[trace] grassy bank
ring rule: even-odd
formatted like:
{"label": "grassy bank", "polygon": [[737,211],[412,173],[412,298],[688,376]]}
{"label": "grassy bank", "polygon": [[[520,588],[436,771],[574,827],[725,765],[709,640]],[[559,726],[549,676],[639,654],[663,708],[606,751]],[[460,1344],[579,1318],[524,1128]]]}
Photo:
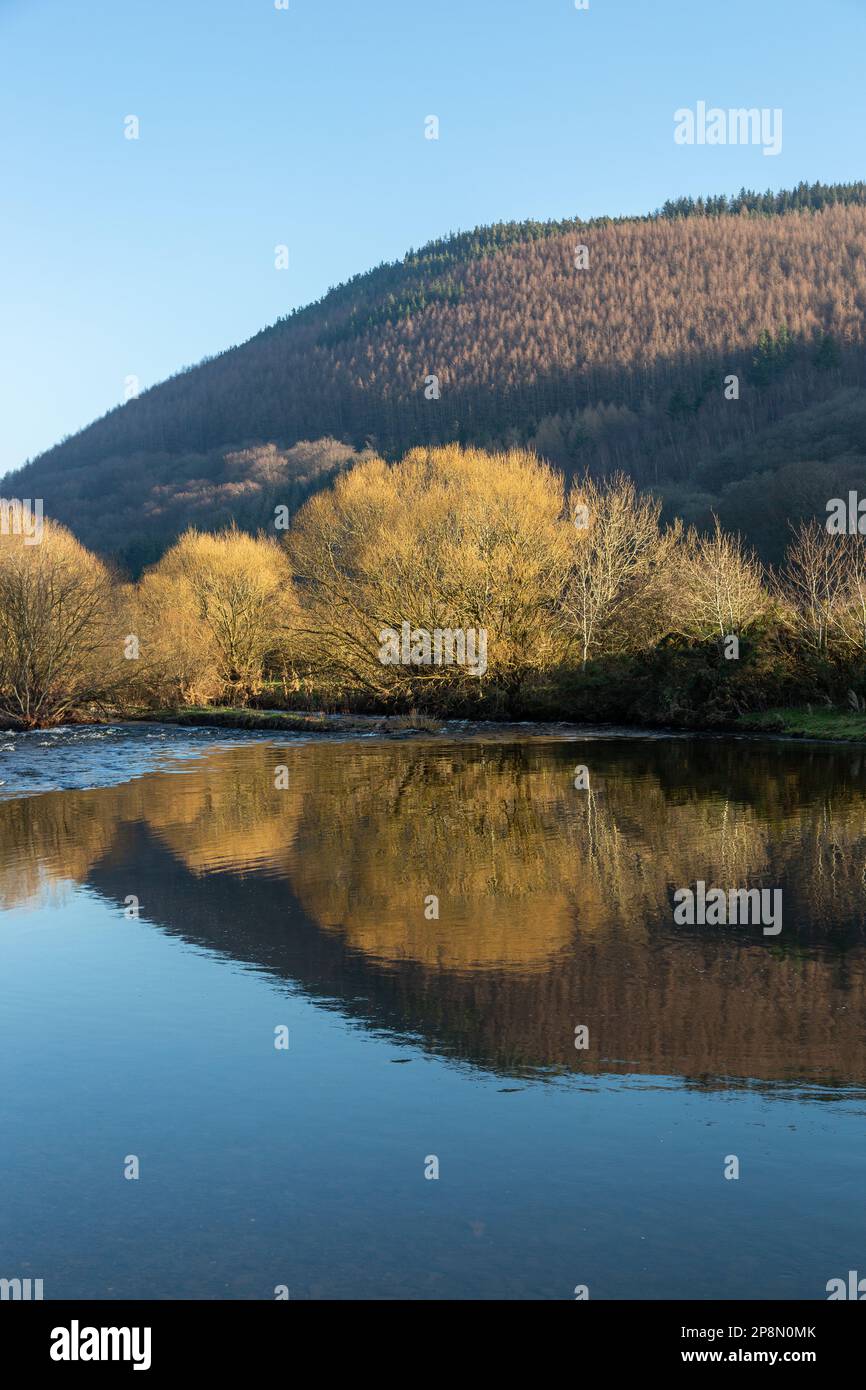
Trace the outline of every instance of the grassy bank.
{"label": "grassy bank", "polygon": [[827,708],[816,708],[807,705],[790,708],[778,708],[741,715],[734,726],[742,732],[780,734],[790,737],[828,739],[858,742],[866,742],[866,715],[849,711]]}

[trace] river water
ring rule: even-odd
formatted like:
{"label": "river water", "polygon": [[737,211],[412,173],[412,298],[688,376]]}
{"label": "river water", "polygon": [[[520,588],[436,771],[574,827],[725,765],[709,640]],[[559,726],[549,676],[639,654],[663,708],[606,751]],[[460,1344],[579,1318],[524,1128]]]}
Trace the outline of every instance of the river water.
{"label": "river water", "polygon": [[[826,1299],[826,1281],[866,1267],[866,756],[853,748],[772,741],[479,732],[405,741],[239,734],[151,725],[0,736],[0,1278],[43,1278],[46,1298],[334,1298],[573,1298],[582,1285],[592,1298]],[[676,925],[672,895],[698,882],[782,890],[783,927]]]}

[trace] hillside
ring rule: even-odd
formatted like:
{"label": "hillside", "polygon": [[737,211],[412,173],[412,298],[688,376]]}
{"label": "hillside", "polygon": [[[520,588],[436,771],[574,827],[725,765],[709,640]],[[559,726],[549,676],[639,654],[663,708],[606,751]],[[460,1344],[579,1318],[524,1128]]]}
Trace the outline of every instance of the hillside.
{"label": "hillside", "polygon": [[[84,542],[138,570],[190,522],[211,530],[233,517],[250,530],[268,523],[278,502],[294,508],[369,447],[391,458],[413,444],[454,440],[490,445],[528,443],[565,472],[622,468],[664,496],[667,509],[702,523],[716,508],[725,524],[746,531],[769,560],[779,558],[788,518],[823,510],[828,495],[866,484],[866,183],[670,203],[646,218],[500,225],[446,238],[350,281],[240,345],[185,371],[116,409],[5,479],[5,494],[44,498],[46,512],[69,525]],[[724,378],[739,376],[739,400],[725,400]],[[432,375],[438,379],[439,398],[429,398]]]}

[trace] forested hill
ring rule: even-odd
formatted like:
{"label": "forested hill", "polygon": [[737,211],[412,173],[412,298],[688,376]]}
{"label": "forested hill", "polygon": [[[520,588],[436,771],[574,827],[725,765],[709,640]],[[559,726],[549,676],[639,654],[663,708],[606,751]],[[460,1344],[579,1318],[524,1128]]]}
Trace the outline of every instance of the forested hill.
{"label": "forested hill", "polygon": [[[278,501],[294,507],[368,447],[391,457],[422,442],[529,443],[564,471],[622,469],[665,494],[667,508],[701,522],[714,507],[728,524],[746,531],[772,560],[784,539],[785,518],[822,507],[835,486],[866,487],[866,183],[672,202],[645,218],[499,224],[445,238],[351,280],[240,345],[185,371],[123,405],[3,480],[3,494],[44,498],[46,512],[71,526],[84,542],[136,568],[154,558],[188,522],[211,529],[233,517],[250,529],[266,523]],[[724,380],[739,377],[739,400],[725,399]]]}

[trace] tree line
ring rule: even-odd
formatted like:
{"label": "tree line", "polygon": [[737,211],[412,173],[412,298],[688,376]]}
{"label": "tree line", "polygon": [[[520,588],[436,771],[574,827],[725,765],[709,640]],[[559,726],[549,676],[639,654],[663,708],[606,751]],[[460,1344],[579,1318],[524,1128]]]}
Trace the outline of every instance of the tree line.
{"label": "tree line", "polygon": [[[843,700],[861,687],[866,666],[866,544],[860,535],[833,535],[818,520],[801,524],[792,534],[783,565],[771,570],[717,520],[708,532],[663,520],[661,502],[624,475],[570,481],[524,449],[492,453],[454,445],[413,449],[395,466],[375,456],[338,475],[332,486],[307,500],[283,535],[250,535],[231,525],[215,534],[190,529],[134,584],[124,580],[55,521],[45,521],[41,544],[15,534],[0,535],[0,717],[26,728],[55,723],[86,711],[161,710],[212,704],[272,703],[501,716],[542,715],[704,724],[723,721],[740,712],[797,699]],[[485,633],[484,671],[454,656],[443,663],[423,654],[424,633]],[[402,659],[383,660],[383,633],[405,634]]]}

